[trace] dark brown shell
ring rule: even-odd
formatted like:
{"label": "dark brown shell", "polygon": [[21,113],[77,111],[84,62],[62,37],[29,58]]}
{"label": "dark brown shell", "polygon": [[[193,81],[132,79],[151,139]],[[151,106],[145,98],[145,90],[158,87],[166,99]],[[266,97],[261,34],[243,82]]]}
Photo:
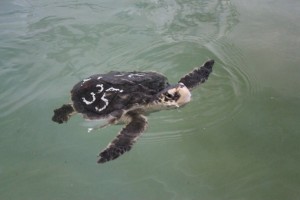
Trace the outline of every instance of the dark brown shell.
{"label": "dark brown shell", "polygon": [[76,84],[71,91],[71,97],[75,110],[80,113],[84,114],[85,117],[92,119],[105,117],[110,114],[112,114],[116,111],[131,109],[130,108],[135,105],[143,105],[147,104],[153,100],[154,96],[168,86],[169,84],[166,77],[156,72],[110,72],[106,74],[96,74]]}

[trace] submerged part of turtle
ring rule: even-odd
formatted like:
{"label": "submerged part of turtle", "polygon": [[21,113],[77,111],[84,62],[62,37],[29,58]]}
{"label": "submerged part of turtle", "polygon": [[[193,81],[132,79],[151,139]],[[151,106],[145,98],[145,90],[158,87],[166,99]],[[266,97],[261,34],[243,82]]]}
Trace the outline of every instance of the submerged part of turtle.
{"label": "submerged part of turtle", "polygon": [[144,116],[151,112],[167,109],[171,109],[181,107],[190,101],[191,97],[190,91],[196,86],[205,82],[212,71],[214,60],[209,60],[180,79],[177,84],[170,85],[166,77],[161,74],[154,72],[119,72],[113,71],[106,74],[97,74],[89,77],[76,84],[71,91],[71,95],[72,103],[68,104],[64,104],[61,108],[54,110],[53,121],[59,123],[67,122],[70,117],[76,113],[81,113],[85,119],[102,119],[106,120],[106,124],[102,126],[114,124],[125,123],[126,125],[112,142],[100,153],[98,163],[103,163],[115,159],[127,151],[129,151],[138,138],[147,127],[147,118]]}

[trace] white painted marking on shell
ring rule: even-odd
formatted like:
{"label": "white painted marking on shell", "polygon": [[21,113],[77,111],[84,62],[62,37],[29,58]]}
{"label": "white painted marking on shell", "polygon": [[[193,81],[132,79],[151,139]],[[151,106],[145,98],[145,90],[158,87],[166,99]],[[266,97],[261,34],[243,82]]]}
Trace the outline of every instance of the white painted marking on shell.
{"label": "white painted marking on shell", "polygon": [[98,79],[97,80],[101,79],[103,77],[100,76],[96,78]]}
{"label": "white painted marking on shell", "polygon": [[120,76],[124,76],[126,74],[116,74],[118,75],[113,75],[119,77]]}
{"label": "white painted marking on shell", "polygon": [[105,92],[101,98],[102,102],[103,100],[105,104],[102,108],[98,108],[96,105],[95,110],[99,112],[100,112],[105,109],[108,105],[109,104],[108,99],[105,98]]}
{"label": "white painted marking on shell", "polygon": [[86,78],[88,79],[83,79],[81,85],[81,86],[86,82],[92,79],[90,78]]}
{"label": "white painted marking on shell", "polygon": [[129,74],[128,77],[131,78],[134,76],[144,76],[144,74]]}
{"label": "white painted marking on shell", "polygon": [[96,87],[100,87],[100,88],[97,93],[101,93],[103,90],[104,89],[103,84],[97,84]]}
{"label": "white painted marking on shell", "polygon": [[128,82],[132,84],[136,84],[135,83],[127,79],[123,79],[123,78],[120,80],[127,82]]}
{"label": "white painted marking on shell", "polygon": [[111,87],[106,90],[107,91],[112,91],[123,92],[123,90],[117,88]]}
{"label": "white painted marking on shell", "polygon": [[92,100],[90,101],[86,100],[83,96],[82,98],[83,102],[87,105],[89,105],[93,103],[96,99],[95,94],[94,92],[89,93],[91,94],[92,98]]}
{"label": "white painted marking on shell", "polygon": [[84,83],[88,81],[92,79],[90,78],[86,78],[88,79],[83,79],[83,83]]}

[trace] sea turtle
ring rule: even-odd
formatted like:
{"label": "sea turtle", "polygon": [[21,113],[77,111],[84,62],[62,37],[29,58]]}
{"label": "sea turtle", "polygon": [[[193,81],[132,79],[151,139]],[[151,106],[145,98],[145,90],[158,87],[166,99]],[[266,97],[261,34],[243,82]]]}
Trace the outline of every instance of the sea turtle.
{"label": "sea turtle", "polygon": [[100,153],[98,163],[103,163],[115,159],[124,153],[130,150],[138,138],[146,128],[147,124],[147,120],[146,115],[152,112],[164,109],[172,109],[180,107],[184,105],[190,101],[191,95],[190,91],[196,86],[205,82],[212,71],[214,60],[209,60],[181,78],[178,83],[170,85],[164,75],[154,72],[120,72],[114,71],[104,74],[96,74],[84,79],[75,85],[71,91],[71,95],[72,103],[66,104],[59,108],[54,110],[54,115],[52,120],[60,124],[67,121],[74,113],[81,113],[85,119],[104,119],[106,124],[103,126],[114,124],[126,123],[126,125],[112,142]]}

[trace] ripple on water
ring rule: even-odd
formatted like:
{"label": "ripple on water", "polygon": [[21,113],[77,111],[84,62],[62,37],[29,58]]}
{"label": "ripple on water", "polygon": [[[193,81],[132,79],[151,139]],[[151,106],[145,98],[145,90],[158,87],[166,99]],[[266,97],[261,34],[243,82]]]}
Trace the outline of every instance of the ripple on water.
{"label": "ripple on water", "polygon": [[[244,107],[244,103],[247,98],[257,92],[258,88],[255,79],[247,70],[248,66],[244,61],[244,56],[239,49],[235,46],[226,38],[219,38],[205,45],[206,50],[202,48],[195,47],[196,52],[201,51],[209,51],[210,58],[214,58],[216,62],[212,73],[207,83],[193,91],[193,97],[192,101],[181,113],[184,117],[189,116],[189,121],[193,121],[193,123],[199,123],[200,120],[203,129],[216,125],[219,123],[227,122],[234,119],[237,114],[243,111]],[[142,56],[144,61],[148,61],[154,66],[160,66],[158,70],[162,72],[172,79],[172,82],[177,81],[179,73],[174,74],[174,69],[178,63],[174,67],[174,58],[179,57],[184,51],[180,52],[180,49],[185,47],[188,43],[190,49],[194,44],[184,42],[174,43],[161,43],[157,42],[137,54],[137,56]],[[194,129],[168,131],[162,130],[156,134],[148,133],[143,136],[145,141],[160,141],[176,139],[177,140],[181,138],[181,134],[193,133],[195,129]],[[170,124],[176,124],[178,119],[182,125],[182,119],[172,118],[170,120],[175,120],[174,122],[170,122]],[[167,119],[161,118],[160,123],[163,121],[169,123]],[[172,61],[169,64],[166,60]],[[174,48],[178,52],[174,53]],[[152,120],[150,120],[150,125],[151,127]],[[159,115],[163,117],[168,115]],[[197,107],[197,111],[195,111],[195,107]],[[187,66],[183,69],[186,70]],[[180,68],[183,66],[177,66]]]}
{"label": "ripple on water", "polygon": [[205,101],[205,106],[201,108],[205,116],[209,117],[209,122],[205,125],[210,126],[219,123],[220,121],[233,120],[236,114],[244,110],[244,103],[247,98],[248,97],[256,92],[258,88],[254,77],[247,72],[247,66],[244,61],[244,57],[240,50],[236,47],[227,39],[218,39],[206,45],[206,46],[216,58],[216,62],[213,73],[209,81],[209,85],[202,88],[203,97],[196,96],[196,100]]}
{"label": "ripple on water", "polygon": [[[134,8],[121,8],[107,15],[111,20],[99,18],[96,12],[92,12],[93,19],[88,23],[68,14],[64,9],[70,9],[75,13],[80,12],[84,8],[90,10],[91,5],[86,7],[82,4],[69,7],[61,4],[57,7],[53,4],[42,5],[31,11],[36,18],[29,20],[26,34],[15,52],[21,52],[18,56],[7,60],[14,65],[26,64],[21,67],[15,67],[18,71],[1,71],[0,77],[10,76],[1,87],[0,100],[5,102],[0,105],[1,116],[8,115],[46,92],[44,91],[53,84],[58,87],[57,80],[66,80],[66,75],[78,74],[78,80],[96,71],[100,73],[99,65],[106,67],[105,71],[114,70],[147,70],[152,69],[166,74],[174,80],[180,77],[173,71],[181,71],[180,63],[188,62],[185,56],[189,54],[196,58],[195,54],[208,54],[216,60],[215,68],[208,82],[197,92],[193,92],[194,102],[191,102],[187,111],[197,105],[198,112],[191,112],[191,118],[204,118],[206,126],[214,125],[221,121],[232,118],[243,109],[243,101],[247,95],[256,91],[255,81],[247,72],[241,52],[224,37],[234,26],[238,22],[235,8],[227,1],[203,1],[200,6],[197,0],[188,3],[173,1],[167,3],[152,1],[148,4],[136,4]],[[168,131],[158,133],[159,137],[149,134],[145,136],[147,140],[178,139],[183,131]],[[42,13],[48,6],[54,6],[57,10],[57,16]],[[98,8],[109,13],[110,9]],[[194,130],[186,129],[187,133]],[[44,80],[50,80],[47,85]],[[183,73],[188,67],[184,66]],[[47,69],[51,65],[56,66]],[[97,8],[93,5],[93,9]],[[96,18],[99,22],[95,22]]]}
{"label": "ripple on water", "polygon": [[183,134],[185,135],[190,134],[192,134],[195,129],[193,128],[190,129],[174,130],[169,131],[163,130],[162,130],[158,132],[148,132],[142,136],[144,138],[138,142],[144,143],[142,142],[149,143],[156,143],[156,144],[160,143],[164,143],[165,141],[169,141],[176,140],[176,141],[181,139]]}
{"label": "ripple on water", "polygon": [[26,68],[26,72],[22,72],[23,68],[16,71],[4,73],[0,75],[1,78],[5,77],[5,81],[2,82],[0,90],[0,102],[1,100],[0,109],[0,117],[4,117],[12,113],[38,98],[42,97],[44,95],[46,96],[50,94],[49,90],[51,87],[51,85],[47,84],[58,72],[54,70],[44,69],[41,70],[40,66],[35,66],[34,64],[22,67]]}

